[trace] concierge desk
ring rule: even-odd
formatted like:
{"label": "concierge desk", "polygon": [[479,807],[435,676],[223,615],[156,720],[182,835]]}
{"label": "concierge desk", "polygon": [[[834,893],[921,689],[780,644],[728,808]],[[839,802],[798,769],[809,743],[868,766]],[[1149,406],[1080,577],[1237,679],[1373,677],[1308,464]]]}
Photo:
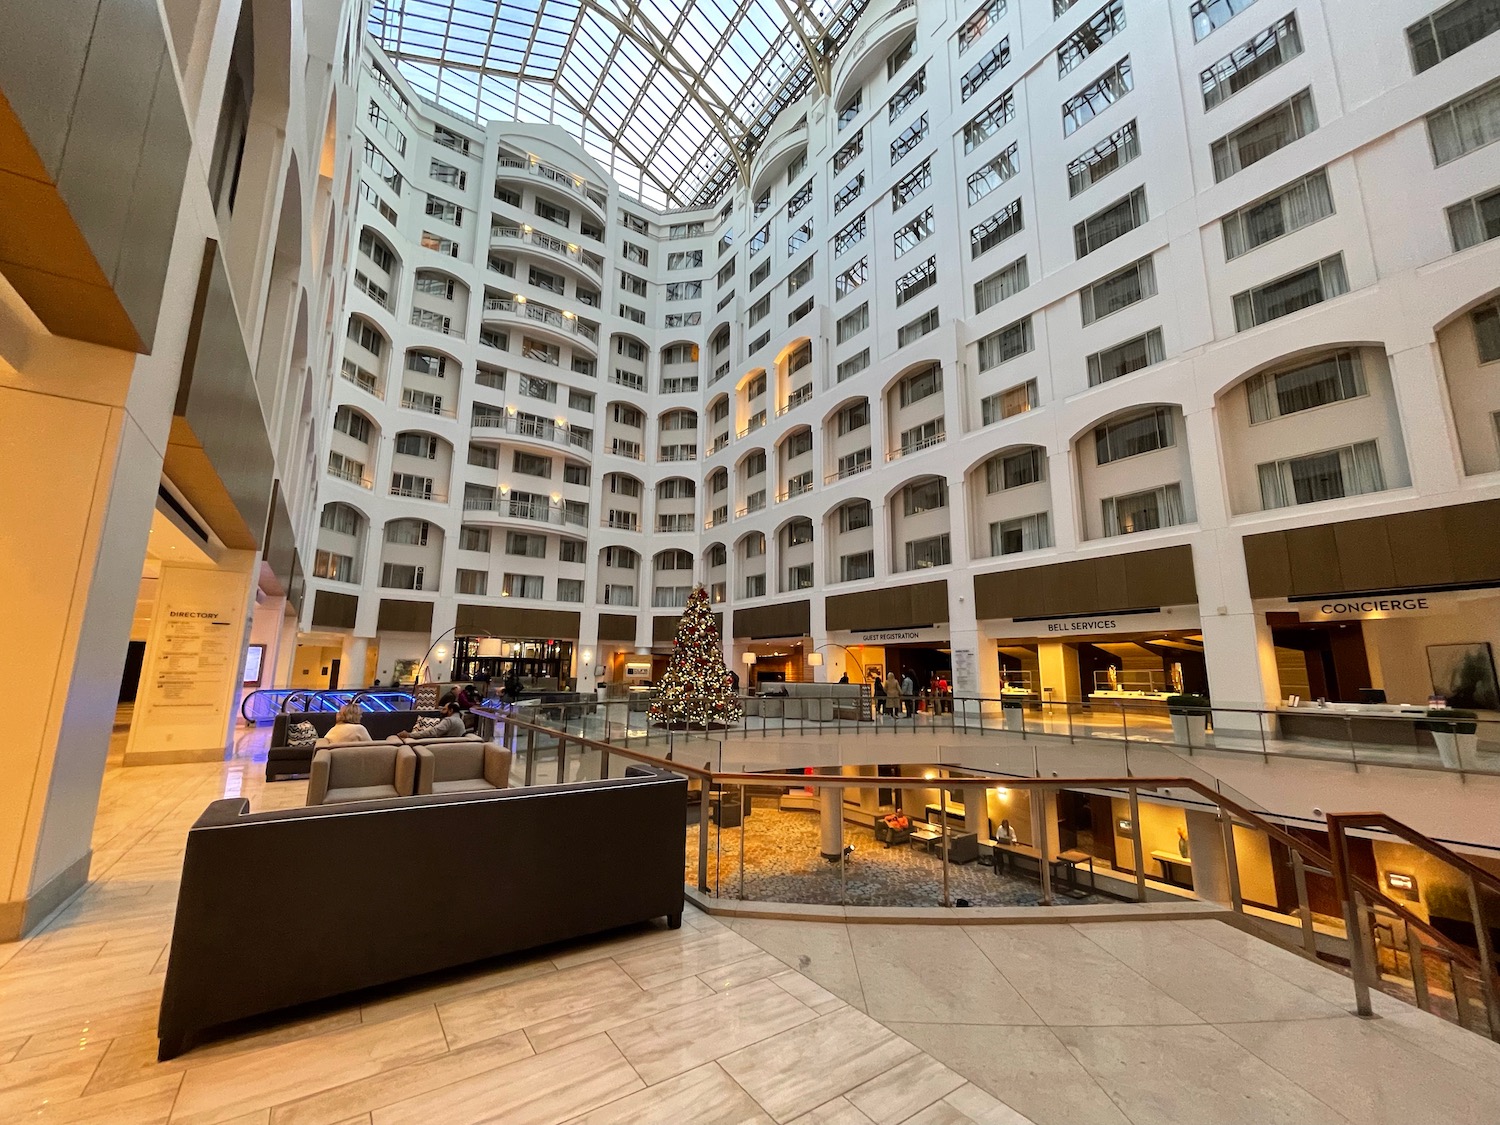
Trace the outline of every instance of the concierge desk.
{"label": "concierge desk", "polygon": [[1430,733],[1417,729],[1416,722],[1427,717],[1427,707],[1415,705],[1331,703],[1323,707],[1312,704],[1277,708],[1281,737],[1294,741],[1329,741],[1400,747],[1434,747]]}

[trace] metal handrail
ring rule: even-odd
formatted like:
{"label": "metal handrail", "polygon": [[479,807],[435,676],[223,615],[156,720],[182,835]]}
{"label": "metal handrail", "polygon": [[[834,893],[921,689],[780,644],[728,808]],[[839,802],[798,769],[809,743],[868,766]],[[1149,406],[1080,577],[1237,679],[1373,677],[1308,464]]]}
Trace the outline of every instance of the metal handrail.
{"label": "metal handrail", "polygon": [[[1319,960],[1306,887],[1306,871],[1331,874],[1344,910],[1359,1015],[1373,1015],[1368,996],[1370,973],[1361,953],[1364,940],[1359,899],[1400,918],[1439,946],[1445,956],[1476,973],[1486,989],[1483,1000],[1492,1035],[1500,1040],[1500,1015],[1493,958],[1477,898],[1475,902],[1476,925],[1481,932],[1479,958],[1350,870],[1348,860],[1346,827],[1381,827],[1409,839],[1414,844],[1471,875],[1471,888],[1479,882],[1500,891],[1500,880],[1448,848],[1384,814],[1328,814],[1329,833],[1336,846],[1329,852],[1295,835],[1196,778],[1182,776],[1033,778],[1004,776],[1005,787],[1046,793],[1060,789],[1125,789],[1132,804],[1132,832],[1137,857],[1144,855],[1135,806],[1140,791],[1187,790],[1218,810],[1223,837],[1231,903],[1234,912],[1243,913],[1233,829],[1238,822],[1283,845],[1291,853],[1296,871],[1303,935],[1302,954]],[[671,751],[663,758],[519,718],[512,713],[493,719],[527,732],[528,751],[534,749],[536,734],[558,739],[560,776],[568,743],[600,752],[603,771],[607,773],[608,755],[618,753],[640,763],[697,778],[705,794],[700,806],[698,886],[707,893],[708,819],[707,788],[729,785],[824,789],[869,788],[871,778],[863,775],[714,771],[708,762],[702,769],[676,761]],[[948,792],[995,788],[997,777],[954,776],[951,771],[940,779],[910,778],[914,782],[937,781],[943,826],[943,900],[948,905]],[[1039,863],[1044,903],[1052,900],[1045,826],[1036,847],[1043,860]],[[1136,877],[1141,899],[1145,892],[1144,863],[1136,859]],[[534,775],[533,755],[527,753],[527,783]],[[887,778],[896,788],[904,778]]]}

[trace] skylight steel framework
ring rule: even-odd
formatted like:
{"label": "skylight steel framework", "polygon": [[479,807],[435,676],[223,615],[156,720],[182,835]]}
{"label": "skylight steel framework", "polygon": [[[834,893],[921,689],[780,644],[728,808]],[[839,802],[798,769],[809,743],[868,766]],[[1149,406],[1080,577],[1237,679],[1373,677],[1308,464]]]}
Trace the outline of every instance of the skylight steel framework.
{"label": "skylight steel framework", "polygon": [[496,118],[555,124],[566,129],[625,186],[635,185],[642,201],[666,208],[712,205],[741,178],[779,112],[816,85],[827,92],[832,62],[869,0],[472,0],[375,0],[368,28],[421,95],[463,116],[480,121]]}

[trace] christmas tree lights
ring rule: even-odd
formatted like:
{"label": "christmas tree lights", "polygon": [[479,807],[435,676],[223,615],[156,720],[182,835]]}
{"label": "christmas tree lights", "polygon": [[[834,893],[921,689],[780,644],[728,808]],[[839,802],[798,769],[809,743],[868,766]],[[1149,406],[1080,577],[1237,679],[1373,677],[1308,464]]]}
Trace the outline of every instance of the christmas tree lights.
{"label": "christmas tree lights", "polygon": [[706,590],[700,586],[690,595],[675,636],[675,649],[667,671],[657,686],[657,694],[649,713],[652,722],[673,727],[724,727],[739,721],[742,713],[737,694],[723,659],[720,635]]}

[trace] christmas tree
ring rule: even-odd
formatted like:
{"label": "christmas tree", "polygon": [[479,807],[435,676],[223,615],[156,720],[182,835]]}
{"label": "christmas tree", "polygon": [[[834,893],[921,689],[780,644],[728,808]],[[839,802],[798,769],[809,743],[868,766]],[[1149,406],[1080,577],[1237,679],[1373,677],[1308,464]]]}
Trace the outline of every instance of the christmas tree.
{"label": "christmas tree", "polygon": [[671,726],[722,727],[737,722],[742,714],[735,689],[723,660],[720,635],[706,590],[700,586],[690,596],[677,629],[674,654],[663,678],[657,686],[657,696],[650,709],[650,718],[654,722]]}

